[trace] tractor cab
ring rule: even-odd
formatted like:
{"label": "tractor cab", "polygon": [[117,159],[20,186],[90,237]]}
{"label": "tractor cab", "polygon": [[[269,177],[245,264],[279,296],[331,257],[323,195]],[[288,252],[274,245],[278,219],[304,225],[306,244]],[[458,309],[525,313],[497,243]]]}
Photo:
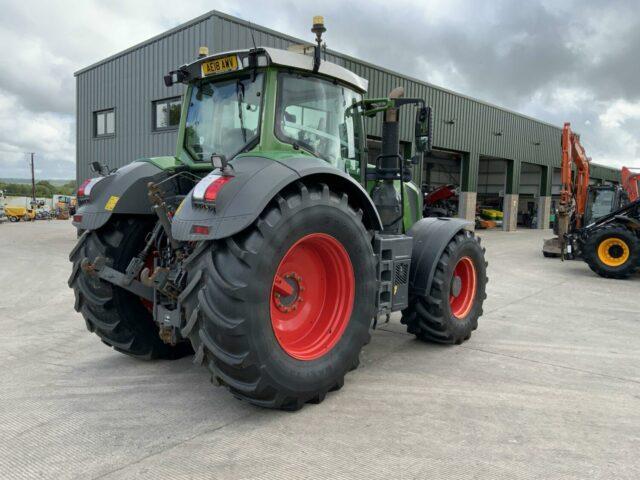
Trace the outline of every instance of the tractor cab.
{"label": "tractor cab", "polygon": [[211,165],[212,156],[228,161],[247,152],[257,153],[278,152],[279,157],[307,155],[319,158],[343,171],[357,170],[364,148],[364,139],[362,135],[362,116],[357,114],[368,85],[366,80],[335,64],[324,61],[316,69],[312,57],[288,51],[261,47],[210,55],[204,47],[201,58],[165,76],[165,83],[170,86],[177,81],[188,84],[180,127],[178,156],[183,163]]}
{"label": "tractor cab", "polygon": [[[431,112],[422,99],[402,98],[404,91],[396,89],[389,98],[363,99],[367,91],[368,81],[340,66],[314,56],[266,47],[261,47],[209,55],[207,47],[201,47],[200,58],[171,72],[163,78],[168,87],[179,81],[187,85],[177,145],[177,160],[197,170],[241,164],[241,158],[258,156],[287,163],[288,159],[313,158],[355,179],[373,198],[386,229],[393,233],[402,233],[422,216],[422,200],[419,190],[411,181],[411,165],[421,163],[421,154],[431,146]],[[404,105],[416,105],[416,157],[404,160],[399,153],[399,108]],[[368,164],[365,119],[384,113],[383,151],[373,164]]]}

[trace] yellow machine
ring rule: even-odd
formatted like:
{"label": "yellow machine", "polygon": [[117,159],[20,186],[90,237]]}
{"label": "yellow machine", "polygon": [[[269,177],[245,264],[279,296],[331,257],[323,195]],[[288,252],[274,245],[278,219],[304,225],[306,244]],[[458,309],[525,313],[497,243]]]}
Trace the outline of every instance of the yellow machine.
{"label": "yellow machine", "polygon": [[35,220],[36,214],[35,209],[28,208],[17,206],[5,206],[5,213],[10,222],[17,222],[21,220],[27,221],[31,221]]}
{"label": "yellow machine", "polygon": [[75,197],[67,196],[59,196],[56,205],[55,210],[57,213],[56,218],[66,220],[72,215],[74,215],[77,207],[77,200]]}
{"label": "yellow machine", "polygon": [[484,219],[494,220],[502,220],[503,218],[503,212],[495,209],[481,209],[481,214]]}

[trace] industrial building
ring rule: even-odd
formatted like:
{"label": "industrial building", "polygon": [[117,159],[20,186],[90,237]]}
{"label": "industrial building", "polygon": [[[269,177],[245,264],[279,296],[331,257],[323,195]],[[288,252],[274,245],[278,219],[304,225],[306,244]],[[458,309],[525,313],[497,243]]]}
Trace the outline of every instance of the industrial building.
{"label": "industrial building", "polygon": [[[559,192],[560,142],[561,128],[448,90],[327,49],[326,58],[369,80],[369,97],[385,97],[393,87],[404,86],[406,96],[424,98],[434,111],[434,150],[414,173],[416,184],[431,187],[451,183],[459,187],[458,216],[474,219],[478,205],[494,207],[504,211],[503,229],[512,231],[519,225],[546,228],[552,202]],[[97,160],[113,167],[121,166],[141,157],[173,155],[175,148],[183,85],[165,86],[162,79],[167,72],[194,59],[200,46],[206,45],[212,53],[252,47],[254,40],[257,45],[284,49],[308,42],[213,10],[193,20],[76,72],[77,118],[77,178],[81,180],[93,175],[89,168],[90,163]],[[409,155],[415,121],[406,110],[401,118],[401,137]],[[593,164],[592,182],[619,182],[619,171]],[[368,143],[371,157],[379,151],[380,119],[368,123]]]}

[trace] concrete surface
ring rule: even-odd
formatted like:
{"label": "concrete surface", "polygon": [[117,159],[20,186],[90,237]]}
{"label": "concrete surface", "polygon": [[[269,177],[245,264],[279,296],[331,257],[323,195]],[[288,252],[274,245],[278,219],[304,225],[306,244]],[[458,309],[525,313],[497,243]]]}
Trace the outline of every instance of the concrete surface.
{"label": "concrete surface", "polygon": [[75,240],[68,222],[0,225],[0,477],[65,479],[290,478],[400,479],[447,478],[640,479],[640,315],[638,305],[640,275],[629,281],[604,280],[592,274],[584,263],[544,259],[540,252],[542,240],[550,231],[480,232],[487,248],[490,280],[484,316],[470,341],[455,348],[420,343],[405,333],[396,316],[374,334],[372,342],[363,350],[361,367],[347,376],[346,386],[319,405],[310,405],[295,414],[262,410],[238,402],[224,390],[211,386],[205,369],[191,365],[190,360],[139,362],[112,351],[85,330],[83,319],[72,310],[73,296],[66,283],[70,267],[66,257]]}

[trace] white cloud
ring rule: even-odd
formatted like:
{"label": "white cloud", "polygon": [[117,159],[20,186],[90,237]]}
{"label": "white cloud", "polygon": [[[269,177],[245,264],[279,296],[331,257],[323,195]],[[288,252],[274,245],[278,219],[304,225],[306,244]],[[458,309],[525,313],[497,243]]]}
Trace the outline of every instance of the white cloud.
{"label": "white cloud", "polygon": [[75,154],[74,135],[75,124],[73,116],[47,112],[35,114],[23,108],[17,98],[0,93],[0,176],[7,177],[27,177],[30,173],[26,165],[26,152],[36,152],[36,175],[41,178],[73,178],[75,174],[75,165],[73,159]]}
{"label": "white cloud", "polygon": [[600,121],[605,128],[620,128],[627,120],[634,119],[640,119],[640,101],[634,102],[630,102],[624,99],[618,99],[605,110],[599,117]]}

